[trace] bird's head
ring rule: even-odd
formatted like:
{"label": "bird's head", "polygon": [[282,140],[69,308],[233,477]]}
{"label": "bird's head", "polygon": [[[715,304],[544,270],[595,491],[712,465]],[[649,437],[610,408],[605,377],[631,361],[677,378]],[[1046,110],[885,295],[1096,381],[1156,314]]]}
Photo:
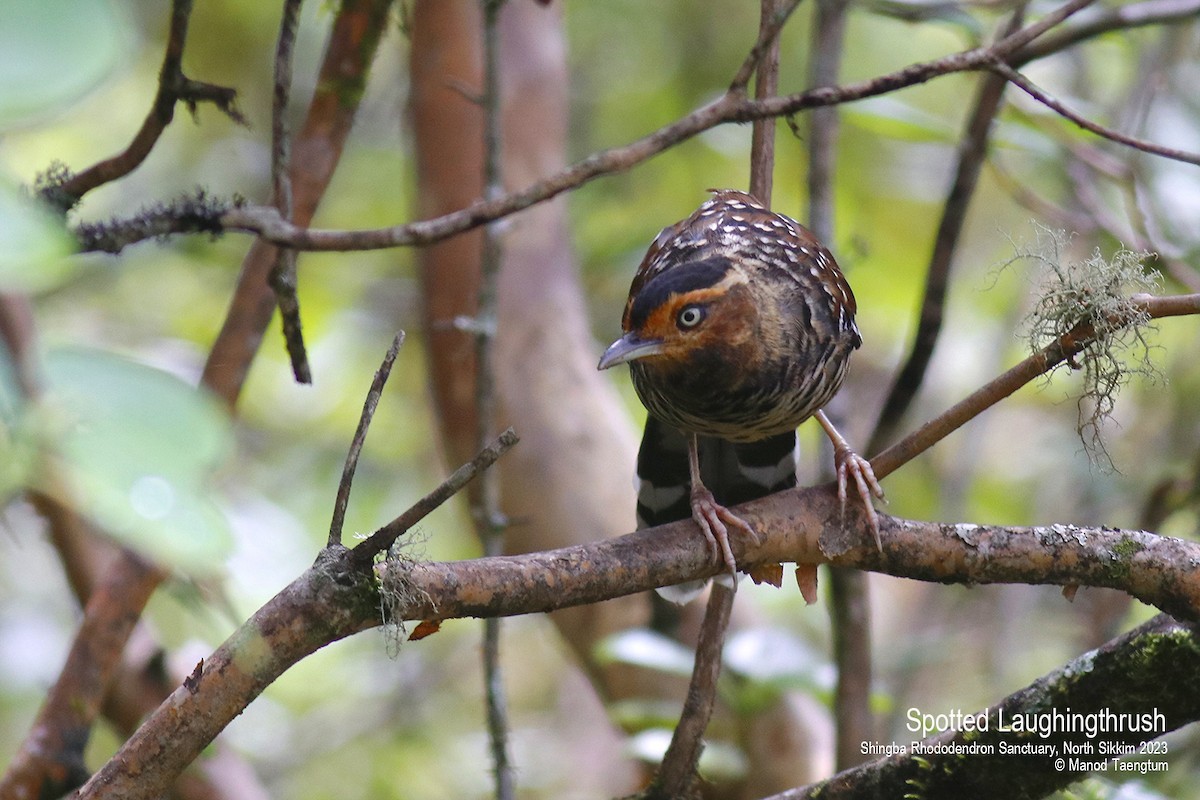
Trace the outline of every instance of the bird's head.
{"label": "bird's head", "polygon": [[696,353],[711,352],[714,346],[735,346],[753,335],[754,305],[749,295],[746,275],[725,258],[718,257],[673,265],[644,280],[635,279],[622,319],[623,336],[609,346],[598,363],[599,370],[645,358],[648,364],[686,363]]}

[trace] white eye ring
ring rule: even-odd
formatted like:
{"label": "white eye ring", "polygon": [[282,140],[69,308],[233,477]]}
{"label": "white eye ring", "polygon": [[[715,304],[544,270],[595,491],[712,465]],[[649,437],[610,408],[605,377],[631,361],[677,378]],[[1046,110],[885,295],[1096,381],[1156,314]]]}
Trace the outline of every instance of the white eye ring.
{"label": "white eye ring", "polygon": [[704,319],[706,315],[705,309],[701,306],[697,305],[688,305],[679,312],[677,318],[677,323],[680,328],[693,328],[699,325]]}

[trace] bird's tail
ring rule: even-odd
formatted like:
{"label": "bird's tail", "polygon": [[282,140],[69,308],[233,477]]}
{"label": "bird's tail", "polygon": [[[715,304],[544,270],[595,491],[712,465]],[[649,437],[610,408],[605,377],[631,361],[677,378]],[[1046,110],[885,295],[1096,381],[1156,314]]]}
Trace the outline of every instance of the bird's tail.
{"label": "bird's tail", "polygon": [[[797,439],[794,430],[765,439],[748,443],[735,443],[713,437],[700,437],[698,442],[701,477],[719,504],[731,506],[796,486],[796,457]],[[638,491],[637,514],[639,527],[650,527],[691,517],[687,438],[681,432],[651,416],[647,418],[637,463]],[[661,595],[678,604],[689,600],[703,588],[706,582],[691,582],[659,591]]]}

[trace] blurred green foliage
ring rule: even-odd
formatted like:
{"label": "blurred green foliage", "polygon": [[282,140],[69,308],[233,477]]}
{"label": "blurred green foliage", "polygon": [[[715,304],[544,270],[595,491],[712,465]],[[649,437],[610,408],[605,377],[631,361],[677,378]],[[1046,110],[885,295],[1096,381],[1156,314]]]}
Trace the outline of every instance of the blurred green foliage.
{"label": "blurred green foliage", "polygon": [[[139,547],[195,546],[210,565],[223,551],[222,525],[233,533],[224,584],[234,616],[241,619],[308,565],[324,538],[341,467],[370,378],[397,327],[409,332],[366,446],[347,520],[347,537],[391,519],[448,472],[438,457],[418,325],[418,292],[408,251],[300,256],[300,291],[315,385],[296,387],[274,326],[245,387],[231,444],[207,402],[187,393],[218,330],[248,238],[233,236],[142,243],[119,255],[64,258],[61,232],[17,190],[58,160],[78,170],[125,147],[150,105],[166,29],[167,4],[148,0],[7,0],[0,4],[0,277],[5,291],[32,292],[48,384],[102,417],[65,454],[127,502],[105,521]],[[474,624],[448,621],[441,633],[389,659],[384,637],[371,632],[317,653],[282,677],[229,728],[228,739],[253,763],[275,797],[482,798],[488,790]],[[908,427],[940,411],[1019,358],[1025,347],[1016,325],[1030,305],[1031,278],[997,270],[1049,209],[1064,208],[1102,224],[1078,232],[1080,248],[1110,252],[1140,234],[1194,274],[1200,246],[1200,179],[1195,170],[1106,147],[1016,95],[994,128],[994,144],[955,263],[945,330]],[[1092,466],[1074,432],[1079,379],[1066,371],[1018,393],[886,481],[891,514],[1009,524],[1052,522],[1141,526],[1157,490],[1194,475],[1200,434],[1200,363],[1194,319],[1156,325],[1151,356],[1170,383],[1129,385],[1104,433],[1117,472]],[[907,354],[929,255],[976,76],[957,75],[844,108],[839,146],[834,251],[856,289],[865,341],[839,405],[851,441],[864,442],[897,363]],[[878,693],[893,710],[983,707],[1095,643],[1108,625],[1121,627],[1151,611],[1084,588],[1071,606],[1051,587],[943,587],[875,577]],[[563,3],[571,74],[571,159],[645,135],[721,93],[755,37],[756,2],[653,2]],[[146,163],[125,180],[89,194],[70,219],[100,219],[201,185],[213,193],[267,199],[271,52],[278,23],[275,5],[224,1],[196,4],[184,65],[190,76],[237,87],[249,130],[206,108],[177,118]],[[657,230],[691,212],[709,187],[746,184],[750,130],[731,125],[704,134],[632,171],[592,182],[569,197],[575,241],[598,341],[612,338],[632,271]],[[1185,88],[1200,68],[1195,27],[1115,33],[1029,69],[1030,75],[1078,109],[1140,127],[1150,139],[1194,147],[1200,112]],[[60,663],[78,612],[32,510],[17,501],[6,509],[0,545],[0,762],[15,750]],[[568,797],[578,764],[592,757],[580,707],[595,703],[545,620],[528,618],[506,627],[506,649],[521,658],[506,674],[514,712],[516,760],[529,797]],[[394,29],[385,40],[349,147],[315,225],[370,228],[411,218],[414,187],[405,116],[407,41]],[[852,7],[843,76],[854,81],[973,45],[995,29],[998,8],[873,2]],[[748,713],[780,686],[827,687],[828,623],[823,608],[805,608],[794,590],[745,587],[770,625],[757,635],[783,636],[800,661],[768,675],[730,665]],[[235,621],[209,611],[181,583],[154,598],[147,617],[185,672],[227,634]],[[162,476],[192,510],[164,536],[128,523],[130,491],[146,476]],[[414,548],[429,559],[469,558],[477,549],[462,509],[450,506],[421,525]],[[781,120],[775,207],[805,218],[805,117],[795,138]],[[331,13],[326,4],[306,4],[297,54],[297,108],[311,90]],[[13,491],[35,449],[16,422],[20,403],[6,400],[0,487]],[[805,87],[811,4],[784,31],[781,91]],[[1197,797],[1190,757],[1181,757],[1169,775],[1146,778],[1173,797]],[[1195,537],[1195,499],[1168,507],[1160,531]],[[164,485],[151,479],[132,494],[161,512]],[[88,755],[97,764],[117,743],[102,731]],[[1140,107],[1145,71],[1154,70],[1156,98]],[[804,470],[816,481],[825,465],[807,454]],[[801,429],[808,454],[818,453],[816,432]],[[919,25],[896,18],[901,12],[932,17]],[[904,738],[896,715],[883,734]],[[172,563],[185,567],[195,554],[177,551]],[[637,648],[613,658],[654,659]],[[644,413],[629,393],[631,418]]]}

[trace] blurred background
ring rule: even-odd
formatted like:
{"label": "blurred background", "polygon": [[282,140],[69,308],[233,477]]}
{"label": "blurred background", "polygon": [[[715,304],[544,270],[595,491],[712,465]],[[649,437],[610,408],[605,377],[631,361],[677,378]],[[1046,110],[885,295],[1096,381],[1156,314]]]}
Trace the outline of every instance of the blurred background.
{"label": "blurred background", "polygon": [[[235,422],[201,409],[205,445],[183,434],[162,458],[197,448],[203,488],[197,549],[166,553],[175,575],[152,598],[146,617],[173,668],[185,673],[255,609],[309,565],[324,542],[343,460],[373,373],[397,328],[408,334],[367,441],[346,523],[346,535],[371,532],[439,483],[456,464],[443,455],[426,354],[420,274],[414,250],[300,255],[300,297],[315,384],[297,386],[274,322],[241,393]],[[1038,291],[1039,266],[1013,256],[1036,245],[1038,224],[1073,234],[1066,256],[1077,261],[1123,249],[1158,251],[1161,292],[1197,291],[1200,277],[1200,169],[1102,143],[1009,88],[954,262],[945,326],[924,385],[899,430],[907,433],[1028,353],[1022,321]],[[909,518],[1011,525],[1062,523],[1140,528],[1189,539],[1197,536],[1200,455],[1200,363],[1196,322],[1186,317],[1157,324],[1146,338],[1156,377],[1133,376],[1101,430],[1106,453],[1086,448],[1077,431],[1081,377],[1065,369],[1022,390],[886,480],[887,513]],[[272,797],[425,798],[489,796],[477,622],[449,621],[438,635],[410,645],[387,627],[327,647],[285,674],[224,735]],[[931,249],[978,75],[964,73],[840,108],[833,250],[854,288],[864,340],[836,409],[861,453],[915,328]],[[870,575],[878,740],[908,741],[903,712],[980,709],[1156,613],[1118,593],[1084,588],[1070,604],[1056,587],[931,585]],[[125,147],[153,98],[168,22],[168,3],[131,0],[60,0],[0,10],[0,74],[30,92],[0,106],[0,182],[9,198],[56,162],[80,169]],[[121,356],[195,384],[224,315],[250,237],[228,234],[143,242],[117,255],[80,255],[40,285],[5,283],[31,297],[39,348],[67,387],[85,366]],[[567,76],[567,162],[633,140],[720,96],[757,36],[757,2],[565,2],[537,11],[560,18]],[[205,105],[191,118],[183,107],[145,164],[125,179],[88,194],[71,220],[103,220],[202,187],[213,194],[268,202],[271,65],[279,22],[277,5],[210,0],[193,12],[183,67],[190,77],[237,88],[246,128]],[[624,790],[639,758],[657,754],[668,709],[627,696],[604,712],[587,670],[546,617],[507,622],[503,643],[519,783],[524,797],[594,797]],[[709,131],[633,169],[589,182],[561,202],[595,347],[586,370],[616,334],[630,277],[654,235],[698,206],[709,187],[746,186],[750,129],[729,124]],[[1200,148],[1200,35],[1193,12],[1179,21],[1105,35],[1027,67],[1028,76],[1089,117],[1169,146]],[[59,670],[80,615],[56,553],[9,470],[0,522],[0,761],[15,752]],[[384,226],[416,218],[420,207],[409,104],[412,3],[393,9],[349,141],[314,225],[328,229]],[[724,702],[733,722],[789,695],[801,695],[818,777],[831,771],[828,710],[834,678],[826,604],[806,608],[789,579],[781,589],[743,585],[737,599],[755,612],[729,639]],[[841,80],[860,80],[985,42],[1011,10],[1006,5],[867,0],[850,5]],[[805,116],[779,122],[774,208],[804,221],[807,205]],[[464,504],[451,503],[420,525],[413,551],[433,560],[471,558],[480,552]],[[335,10],[328,3],[305,4],[296,55],[293,124],[300,125]],[[1170,771],[1141,780],[1139,797],[1198,797],[1194,732],[1171,736]],[[605,638],[599,659],[676,675],[681,655],[658,638]],[[780,93],[805,89],[813,5],[798,10],[782,36]],[[705,774],[737,780],[753,761],[734,735],[716,729]],[[175,389],[147,388],[111,435],[133,441]],[[624,373],[613,373],[626,437],[635,437],[643,414]],[[825,470],[815,426],[803,427],[802,478],[814,483]],[[100,765],[120,741],[102,722],[89,745],[89,767]],[[1075,796],[1135,796],[1093,779]],[[633,460],[606,468],[632,480]]]}

